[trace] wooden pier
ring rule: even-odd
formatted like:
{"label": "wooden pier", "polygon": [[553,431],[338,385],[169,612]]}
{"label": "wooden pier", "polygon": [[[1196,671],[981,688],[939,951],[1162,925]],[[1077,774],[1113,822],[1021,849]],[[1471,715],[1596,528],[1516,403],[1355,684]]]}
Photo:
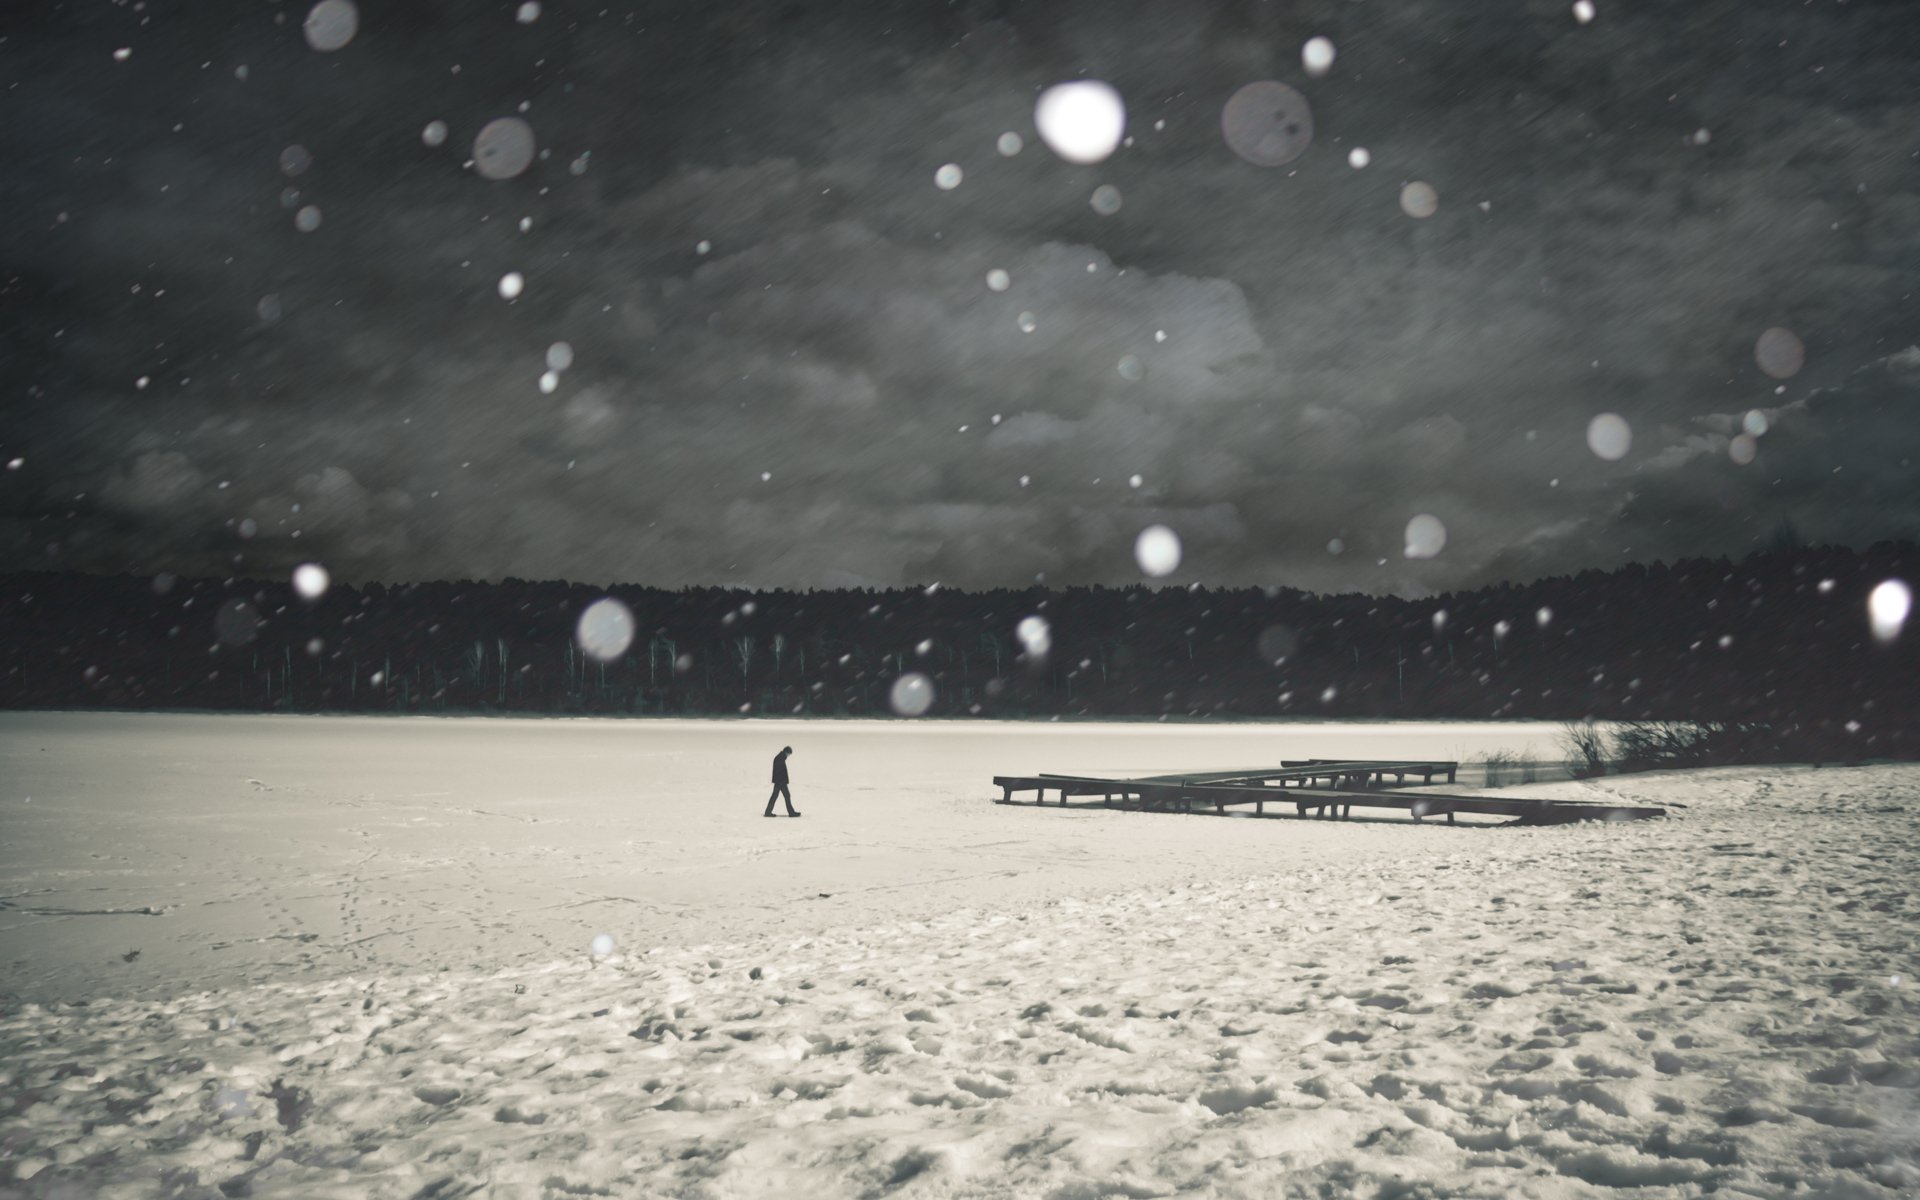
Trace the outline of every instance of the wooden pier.
{"label": "wooden pier", "polygon": [[[1153,812],[1175,812],[1225,815],[1237,806],[1252,805],[1250,815],[1350,819],[1355,806],[1407,813],[1416,822],[1443,815],[1451,825],[1459,813],[1509,816],[1524,824],[1558,824],[1585,820],[1622,821],[1664,816],[1665,809],[1576,802],[1446,795],[1429,792],[1394,794],[1393,788],[1410,786],[1410,780],[1429,786],[1437,775],[1454,784],[1459,763],[1450,761],[1286,760],[1279,767],[1117,779],[1051,774],[993,777],[1004,793],[998,803],[1048,804],[1047,793],[1054,790],[1062,807],[1072,798],[1099,797],[1103,806]],[[1033,801],[1018,800],[1015,793],[1033,791]]]}

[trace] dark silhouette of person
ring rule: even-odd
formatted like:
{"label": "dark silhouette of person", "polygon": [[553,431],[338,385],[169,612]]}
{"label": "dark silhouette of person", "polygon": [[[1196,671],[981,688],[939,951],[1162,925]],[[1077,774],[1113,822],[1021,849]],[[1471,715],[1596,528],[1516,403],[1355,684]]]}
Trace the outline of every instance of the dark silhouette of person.
{"label": "dark silhouette of person", "polygon": [[794,751],[789,746],[783,748],[774,758],[772,766],[772,776],[773,790],[769,797],[763,817],[774,817],[774,803],[777,798],[784,798],[786,807],[786,816],[799,818],[802,814],[793,807],[786,760]]}

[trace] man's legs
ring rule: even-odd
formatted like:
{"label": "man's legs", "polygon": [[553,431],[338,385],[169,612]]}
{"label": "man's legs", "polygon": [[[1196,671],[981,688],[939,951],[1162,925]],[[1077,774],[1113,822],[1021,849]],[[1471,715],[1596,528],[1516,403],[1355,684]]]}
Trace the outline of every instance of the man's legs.
{"label": "man's legs", "polygon": [[784,784],[775,784],[766,806],[763,816],[770,817],[774,815],[774,802],[776,798],[784,798],[788,815],[797,815],[794,809],[789,788]]}

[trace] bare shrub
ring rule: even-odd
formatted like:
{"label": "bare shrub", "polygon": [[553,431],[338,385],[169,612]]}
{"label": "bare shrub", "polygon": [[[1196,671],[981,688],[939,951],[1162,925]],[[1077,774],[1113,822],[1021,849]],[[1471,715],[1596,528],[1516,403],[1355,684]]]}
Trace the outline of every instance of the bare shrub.
{"label": "bare shrub", "polygon": [[1591,720],[1565,723],[1562,732],[1562,743],[1567,753],[1566,766],[1573,778],[1590,778],[1604,775],[1607,770],[1607,751],[1604,734]]}

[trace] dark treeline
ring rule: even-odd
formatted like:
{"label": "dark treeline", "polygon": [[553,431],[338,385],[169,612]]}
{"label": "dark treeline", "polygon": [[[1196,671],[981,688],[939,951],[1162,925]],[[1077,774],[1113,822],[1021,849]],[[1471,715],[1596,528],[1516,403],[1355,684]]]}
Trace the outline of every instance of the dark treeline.
{"label": "dark treeline", "polygon": [[[730,715],[890,715],[890,689],[908,671],[932,681],[931,716],[1610,718],[1742,721],[1826,731],[1876,755],[1914,752],[1920,699],[1920,631],[1883,645],[1870,634],[1865,597],[1883,579],[1920,580],[1920,553],[1908,542],[1866,549],[1801,548],[1727,559],[1632,566],[1417,600],[1250,589],[1175,588],[759,592],[524,582],[336,586],[309,602],[285,583],[40,573],[0,576],[0,705],[13,708],[72,707],[422,713],[481,712]],[[579,614],[605,595],[627,604],[638,626],[630,647],[612,662],[595,661],[575,641]],[[1016,629],[1030,615],[1048,622],[1050,648],[1030,654]]]}

